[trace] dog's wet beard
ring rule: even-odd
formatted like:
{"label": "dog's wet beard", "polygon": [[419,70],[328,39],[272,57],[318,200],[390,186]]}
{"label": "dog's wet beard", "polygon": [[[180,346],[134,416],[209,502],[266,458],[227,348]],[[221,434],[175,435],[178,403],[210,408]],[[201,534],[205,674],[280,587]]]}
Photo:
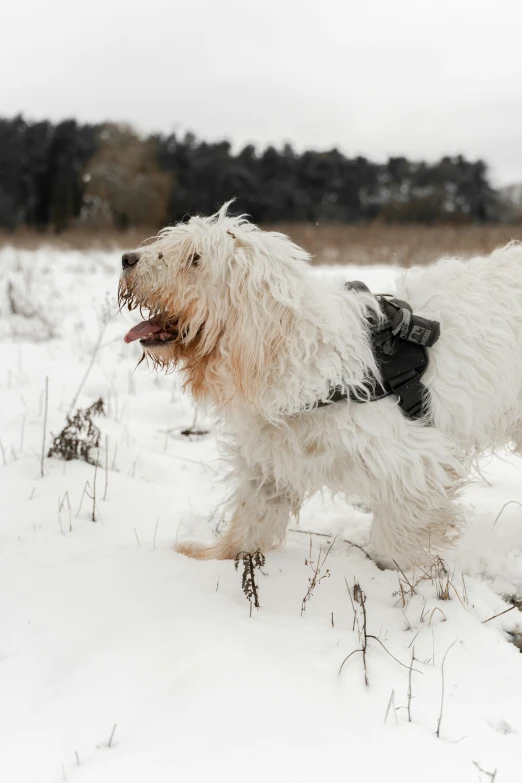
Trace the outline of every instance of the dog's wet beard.
{"label": "dog's wet beard", "polygon": [[125,342],[129,343],[138,340],[145,347],[153,347],[162,346],[185,339],[187,335],[187,329],[180,328],[179,319],[174,317],[160,306],[140,301],[132,288],[125,282],[119,281],[118,298],[120,310],[126,307],[129,311],[138,310],[143,320],[132,328],[125,336]]}
{"label": "dog's wet beard", "polygon": [[216,360],[217,342],[210,347],[204,337],[205,322],[199,324],[196,331],[194,327],[192,312],[180,313],[175,317],[160,306],[159,303],[155,306],[138,298],[128,280],[121,280],[119,286],[119,299],[120,309],[126,307],[129,311],[138,310],[144,321],[131,329],[126,336],[126,342],[139,341],[143,349],[143,353],[138,365],[145,360],[156,370],[169,373],[177,368],[181,370],[185,378],[185,384],[196,399],[203,401],[208,395],[209,369]]}

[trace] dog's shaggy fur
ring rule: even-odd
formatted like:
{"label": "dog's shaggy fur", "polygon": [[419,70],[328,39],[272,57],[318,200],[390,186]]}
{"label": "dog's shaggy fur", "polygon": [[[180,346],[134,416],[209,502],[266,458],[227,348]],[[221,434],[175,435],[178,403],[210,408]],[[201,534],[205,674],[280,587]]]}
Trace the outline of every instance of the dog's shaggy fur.
{"label": "dog's shaggy fur", "polygon": [[283,543],[291,514],[297,515],[306,497],[324,488],[364,499],[374,514],[370,541],[375,556],[382,564],[408,566],[429,549],[432,553],[449,544],[461,525],[456,499],[478,454],[506,445],[522,446],[522,245],[513,243],[487,257],[464,261],[447,258],[428,268],[412,269],[399,280],[397,295],[410,303],[415,313],[441,322],[441,338],[430,351],[430,363],[423,381],[429,391],[429,423],[407,419],[392,396],[377,402],[360,403],[348,400],[309,411],[318,400],[326,400],[331,386],[340,386],[364,398],[367,373],[377,374],[369,341],[367,315],[378,310],[373,296],[345,291],[340,284],[309,274],[307,253],[281,234],[261,231],[245,219],[227,215],[227,204],[215,216],[193,219],[162,231],[153,243],[139,249],[140,260],[123,271],[119,292],[124,304],[149,309],[156,332],[161,325],[161,339],[144,342],[144,351],[158,367],[180,366],[194,398],[213,407],[224,421],[225,438],[233,463],[232,517],[227,532],[211,546],[183,542],[178,551],[197,558],[232,558],[240,551],[267,550]]}

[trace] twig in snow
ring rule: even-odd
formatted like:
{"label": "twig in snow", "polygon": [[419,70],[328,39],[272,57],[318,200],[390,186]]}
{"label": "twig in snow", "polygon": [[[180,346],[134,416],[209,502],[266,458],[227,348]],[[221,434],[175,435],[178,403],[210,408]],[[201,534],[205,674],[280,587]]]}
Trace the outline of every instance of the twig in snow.
{"label": "twig in snow", "polygon": [[153,550],[155,550],[156,539],[156,535],[159,521],[159,517],[158,515],[155,527],[154,535],[153,540]]}
{"label": "twig in snow", "polygon": [[95,514],[96,508],[96,482],[98,465],[99,455],[99,451],[96,460],[94,472],[92,501],[93,500],[92,514],[91,516],[92,522],[96,522],[96,518]]}
{"label": "twig in snow", "polygon": [[[357,614],[356,616],[361,643],[361,648],[350,653],[343,661],[339,670],[339,674],[340,676],[345,663],[352,655],[358,652],[362,653],[365,685],[369,685],[366,657],[368,642],[366,604],[366,595],[362,590],[359,584],[354,580],[353,595],[353,601],[357,602],[361,607],[362,619],[362,635]],[[352,605],[355,614],[355,608],[352,601]]]}
{"label": "twig in snow", "polygon": [[411,722],[411,711],[412,689],[412,680],[413,664],[415,659],[414,654],[415,649],[413,646],[412,651],[412,656],[409,671],[409,678],[408,682],[409,682],[408,688],[407,699],[408,721]]}
{"label": "twig in snow", "polygon": [[[378,642],[391,658],[404,668],[409,669],[408,665],[403,663],[392,654],[379,638],[373,635],[369,634],[367,636],[368,639],[372,639]],[[418,674],[423,674],[422,672],[416,669],[412,669]]]}
{"label": "twig in snow", "polygon": [[355,625],[357,620],[357,616],[354,604],[349,586],[347,582],[346,576],[344,576],[344,579],[348,594],[350,599],[354,617],[352,628],[352,632],[355,628]]}
{"label": "twig in snow", "polygon": [[393,714],[394,714],[396,726],[398,722],[397,719],[396,710],[394,698],[394,690],[392,690],[386,711],[385,716],[384,723],[386,723],[390,707],[393,707]]}
{"label": "twig in snow", "polygon": [[108,748],[110,748],[112,743],[113,738],[117,727],[117,724],[114,724],[110,737],[108,743]]}
{"label": "twig in snow", "polygon": [[64,536],[63,526],[62,526],[60,510],[61,508],[60,498],[59,496],[58,509],[58,522],[61,532],[62,536]]}
{"label": "twig in snow", "polygon": [[311,531],[307,531],[298,529],[288,528],[289,532],[293,532],[303,534],[310,536],[313,535],[321,537],[323,537],[331,539],[333,537],[329,534],[322,533],[318,533]]}
{"label": "twig in snow", "polygon": [[[365,684],[368,685],[368,681],[366,655],[368,648],[368,643],[370,639],[378,642],[388,655],[400,665],[408,669],[409,667],[394,656],[377,636],[367,633],[366,595],[362,590],[358,583],[354,581],[353,596],[352,601],[352,593],[349,588],[345,576],[345,580],[354,613],[354,629],[356,622],[358,628],[361,645],[359,649],[352,651],[343,661],[339,670],[340,675],[346,661],[354,654],[358,652],[362,653],[365,678]],[[358,614],[355,609],[354,601],[361,605],[362,623],[362,630],[360,626]],[[423,674],[419,670],[413,669],[417,674]]]}
{"label": "twig in snow", "polygon": [[7,464],[6,456],[4,447],[0,438],[0,450],[2,454],[2,460],[5,467]]}
{"label": "twig in snow", "polygon": [[115,465],[118,447],[118,445],[116,442],[114,452],[112,466],[111,465],[111,470],[115,471]]}
{"label": "twig in snow", "polygon": [[64,507],[65,502],[67,502],[67,509],[69,513],[69,532],[72,532],[71,506],[68,491],[66,491],[63,498],[60,500],[59,498],[59,511],[58,509],[60,525],[61,527],[61,519],[60,515]]}
{"label": "twig in snow", "polygon": [[456,639],[447,649],[442,661],[441,670],[441,680],[442,684],[441,693],[441,702],[440,713],[437,726],[436,735],[440,739],[440,730],[443,712],[444,694],[444,684],[445,686],[444,677],[444,666],[446,658],[450,650],[456,642]]}
{"label": "twig in snow", "polygon": [[311,599],[314,590],[320,583],[324,579],[330,577],[330,572],[328,568],[321,576],[321,571],[335,542],[337,537],[334,538],[329,547],[322,561],[321,558],[322,551],[320,547],[317,559],[317,563],[315,566],[312,557],[312,539],[310,535],[310,550],[309,559],[305,559],[305,565],[309,566],[312,570],[312,576],[309,580],[308,590],[302,600],[301,615],[302,616],[306,608],[306,603]]}
{"label": "twig in snow", "polygon": [[484,624],[502,615],[511,611],[516,608],[520,608],[515,604],[512,605],[512,606],[505,610],[481,622]]}
{"label": "twig in snow", "polygon": [[357,548],[364,554],[367,559],[372,560],[371,556],[370,556],[362,546],[351,541],[343,538],[343,542],[348,544],[349,546]]}
{"label": "twig in snow", "polygon": [[[293,532],[310,536],[312,535],[326,538],[330,539],[334,538],[332,534],[320,533],[312,531],[307,531],[294,528],[288,528],[289,532]],[[350,546],[358,548],[368,559],[372,559],[362,546],[351,541],[346,539],[342,539],[342,541]]]}
{"label": "twig in snow", "polygon": [[45,452],[46,430],[47,424],[48,402],[48,376],[46,376],[45,383],[44,411],[43,434],[42,442],[41,461],[41,476],[44,477],[44,462]]}
{"label": "twig in snow", "polygon": [[444,619],[443,621],[444,623],[447,619],[443,611],[438,607],[434,607],[431,613],[430,614],[430,619],[428,625],[431,625],[432,618],[435,611],[439,611],[442,615]]}
{"label": "twig in snow", "polygon": [[491,781],[491,783],[495,783],[497,773],[497,769],[492,773],[485,770],[475,761],[471,762],[477,767],[480,772],[490,777]]}
{"label": "twig in snow", "polygon": [[89,481],[87,480],[85,483],[82,494],[79,507],[76,516],[75,514],[75,518],[77,518],[81,510],[84,497],[86,493],[88,497],[92,499],[92,494],[90,494],[91,488]]}
{"label": "twig in snow", "polygon": [[134,530],[137,542],[139,547],[141,547],[141,546],[136,529],[134,526]]}
{"label": "twig in snow", "polygon": [[467,591],[467,587],[465,581],[464,574],[461,574],[463,589],[463,599],[466,604],[469,604],[468,594]]}
{"label": "twig in snow", "polygon": [[515,500],[510,500],[505,503],[502,507],[497,516],[492,526],[492,530],[493,529],[498,521],[503,512],[505,508],[511,504],[515,504],[519,506],[519,508],[522,504],[519,502]]}

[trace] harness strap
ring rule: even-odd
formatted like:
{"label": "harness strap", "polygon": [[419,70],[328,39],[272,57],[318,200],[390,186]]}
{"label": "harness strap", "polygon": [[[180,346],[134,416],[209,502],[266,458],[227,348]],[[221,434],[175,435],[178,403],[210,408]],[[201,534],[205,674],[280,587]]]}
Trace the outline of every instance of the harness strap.
{"label": "harness strap", "polygon": [[[426,413],[428,394],[426,387],[421,383],[421,378],[428,366],[428,355],[426,345],[431,345],[439,338],[440,328],[438,322],[429,321],[414,315],[411,308],[406,302],[381,295],[376,296],[386,320],[379,325],[369,318],[374,355],[382,378],[382,383],[372,376],[368,377],[367,385],[370,392],[370,399],[362,399],[338,386],[332,387],[327,399],[316,404],[315,409],[348,399],[360,403],[376,401],[391,395],[397,396],[399,407],[408,418],[419,419]],[[345,283],[345,288],[356,292],[370,293],[368,287],[360,281]]]}

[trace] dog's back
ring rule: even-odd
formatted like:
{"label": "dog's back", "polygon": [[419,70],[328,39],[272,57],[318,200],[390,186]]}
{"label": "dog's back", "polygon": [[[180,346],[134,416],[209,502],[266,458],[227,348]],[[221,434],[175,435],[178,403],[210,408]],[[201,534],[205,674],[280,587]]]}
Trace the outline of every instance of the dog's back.
{"label": "dog's back", "polygon": [[462,445],[480,450],[504,445],[507,439],[520,440],[522,412],[522,243],[513,242],[488,256],[468,260],[444,259],[430,267],[413,269],[399,279],[399,295],[409,301],[416,313],[441,321],[441,338],[430,350],[430,365],[423,379],[431,395],[433,421],[436,427],[461,441]]}

